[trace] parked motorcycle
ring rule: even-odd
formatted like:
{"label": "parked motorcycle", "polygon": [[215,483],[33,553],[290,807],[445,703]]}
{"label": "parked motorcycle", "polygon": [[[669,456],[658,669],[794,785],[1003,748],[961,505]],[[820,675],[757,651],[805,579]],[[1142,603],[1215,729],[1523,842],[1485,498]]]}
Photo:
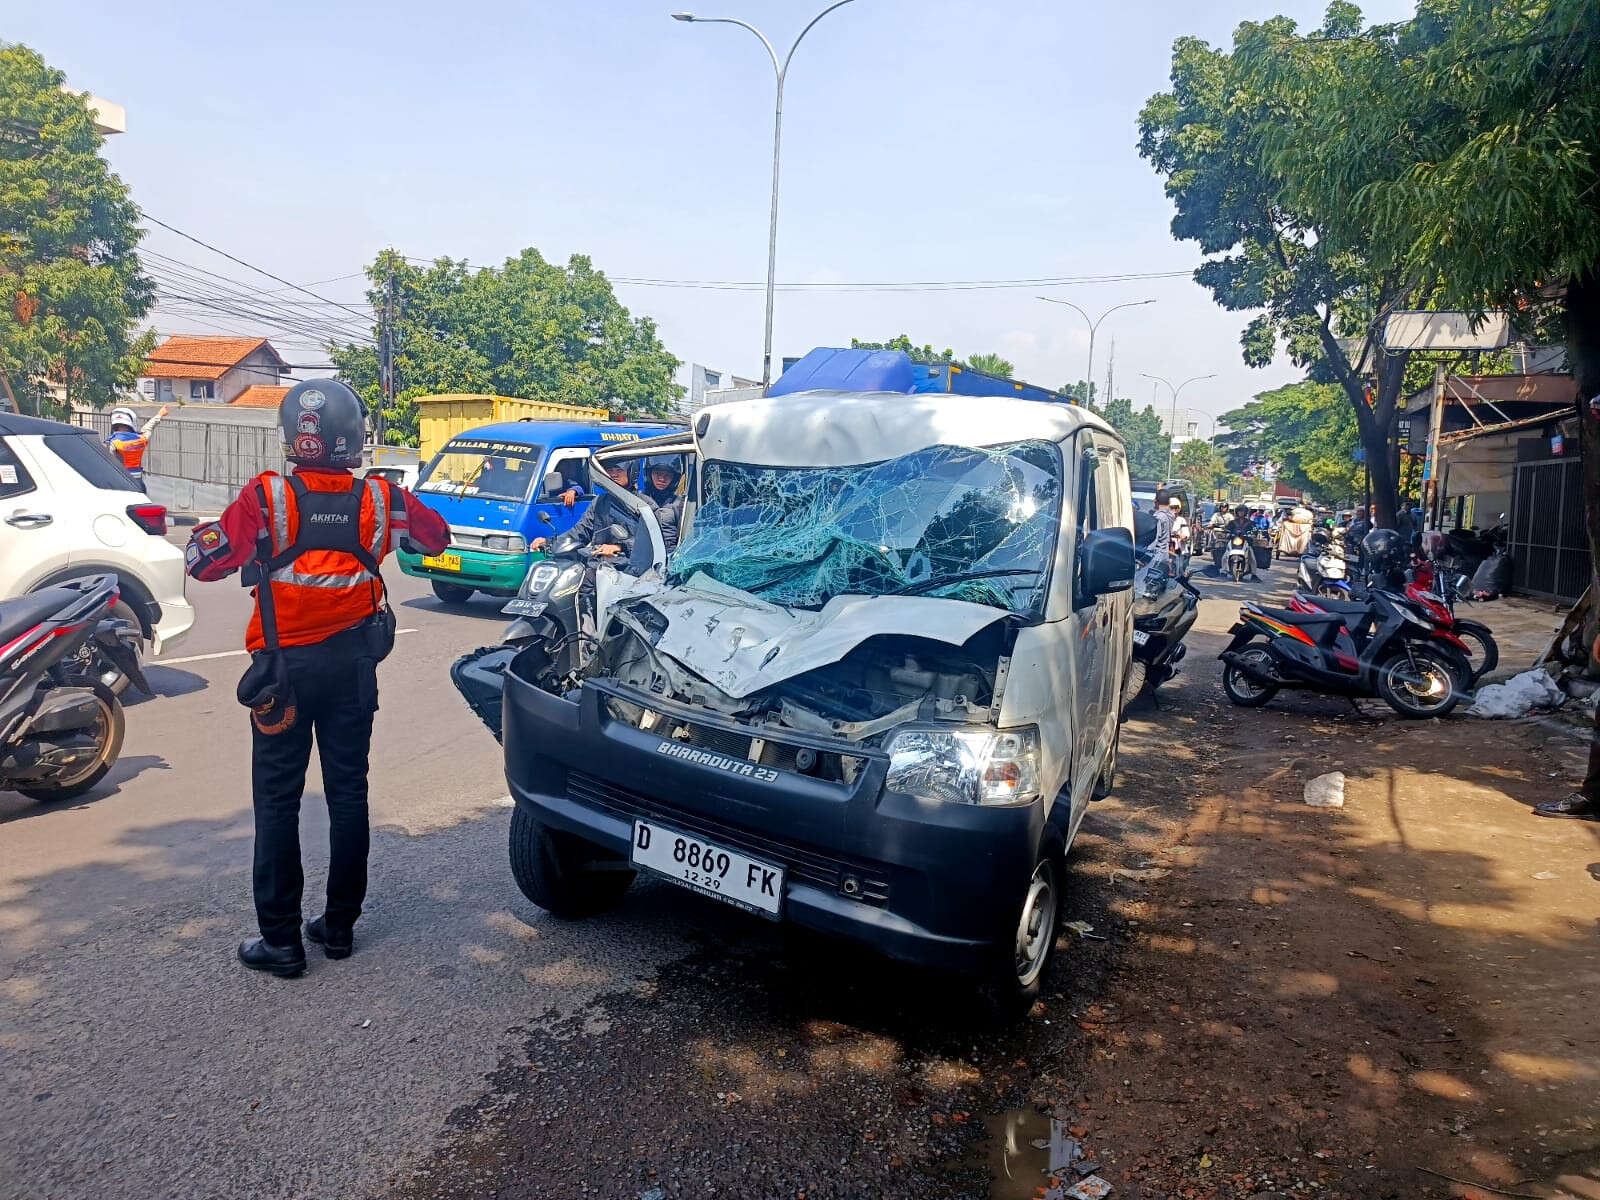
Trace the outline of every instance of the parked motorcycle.
{"label": "parked motorcycle", "polygon": [[120,597],[116,577],[106,574],[73,581],[0,603],[0,790],[13,790],[40,801],[69,799],[86,793],[106,775],[120,754],[125,725],[121,703],[98,677],[98,659],[102,654],[147,694],[149,690],[132,649],[138,639],[138,629],[109,615]]}
{"label": "parked motorcycle", "polygon": [[[1291,595],[1288,606],[1291,611],[1312,614],[1329,613],[1340,617],[1347,630],[1351,630],[1359,639],[1380,616],[1372,591],[1354,599],[1335,599],[1311,596],[1300,590]],[[1458,681],[1464,690],[1470,689],[1478,674],[1473,659],[1473,649],[1433,612],[1410,597],[1387,593],[1387,599],[1426,619],[1431,627],[1431,642],[1456,664],[1459,676]]]}
{"label": "parked motorcycle", "polygon": [[1307,552],[1300,557],[1297,574],[1300,589],[1312,595],[1340,599],[1350,597],[1351,588],[1346,561],[1334,540],[1325,530],[1317,530],[1312,535]]}
{"label": "parked motorcycle", "polygon": [[1151,692],[1172,678],[1187,652],[1185,636],[1196,620],[1200,593],[1191,583],[1187,572],[1172,576],[1159,593],[1153,596],[1140,591],[1135,598],[1132,660],[1126,677],[1121,706],[1124,712],[1148,688]]}
{"label": "parked motorcycle", "polygon": [[1405,589],[1405,595],[1441,627],[1451,633],[1463,643],[1473,670],[1473,683],[1498,665],[1498,646],[1489,627],[1479,622],[1459,618],[1455,611],[1466,576],[1450,577],[1447,572],[1431,571],[1425,583],[1418,573]]}
{"label": "parked motorcycle", "polygon": [[1379,590],[1361,608],[1367,615],[1270,609],[1245,604],[1221,658],[1224,663],[1222,686],[1231,703],[1245,707],[1263,706],[1284,687],[1303,688],[1352,697],[1379,697],[1406,718],[1442,717],[1450,712],[1465,694],[1471,667],[1462,654],[1437,642],[1432,624],[1404,599]]}

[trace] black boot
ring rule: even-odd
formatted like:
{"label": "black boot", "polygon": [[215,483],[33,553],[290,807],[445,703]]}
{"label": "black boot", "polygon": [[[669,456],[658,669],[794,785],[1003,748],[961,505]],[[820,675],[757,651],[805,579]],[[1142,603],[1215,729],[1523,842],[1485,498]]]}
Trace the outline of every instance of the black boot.
{"label": "black boot", "polygon": [[292,978],[305,972],[307,963],[303,945],[298,940],[291,946],[276,946],[259,937],[241,941],[237,952],[239,960],[248,968],[267,972],[281,978]]}
{"label": "black boot", "polygon": [[341,959],[349,957],[353,952],[353,932],[348,930],[340,931],[331,929],[327,926],[325,917],[319,917],[305,924],[305,935],[307,939],[323,947],[326,957],[330,959]]}
{"label": "black boot", "polygon": [[1535,815],[1554,818],[1579,819],[1600,821],[1600,803],[1580,793],[1573,793],[1558,800],[1546,801],[1534,806],[1533,811]]}

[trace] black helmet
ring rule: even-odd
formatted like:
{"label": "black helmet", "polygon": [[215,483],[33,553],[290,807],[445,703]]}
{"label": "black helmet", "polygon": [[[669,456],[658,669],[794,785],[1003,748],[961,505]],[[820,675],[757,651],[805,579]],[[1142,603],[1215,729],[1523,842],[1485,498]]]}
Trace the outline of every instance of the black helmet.
{"label": "black helmet", "polygon": [[1403,558],[1405,547],[1405,539],[1395,530],[1379,528],[1370,532],[1361,540],[1364,553],[1375,561],[1382,562]]}
{"label": "black helmet", "polygon": [[365,429],[365,408],[353,390],[338,380],[315,379],[294,384],[279,406],[279,422],[286,456],[290,461],[307,466],[357,467],[362,464]]}
{"label": "black helmet", "polygon": [[663,470],[669,472],[672,478],[669,488],[676,488],[682,474],[679,456],[675,455],[657,455],[646,459],[644,466],[647,481],[651,473],[657,470]]}

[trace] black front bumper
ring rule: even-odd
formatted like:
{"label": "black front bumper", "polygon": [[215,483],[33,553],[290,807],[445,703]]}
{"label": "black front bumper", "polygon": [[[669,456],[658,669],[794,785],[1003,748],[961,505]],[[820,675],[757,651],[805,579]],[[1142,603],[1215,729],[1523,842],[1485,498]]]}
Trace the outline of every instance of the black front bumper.
{"label": "black front bumper", "polygon": [[685,745],[613,715],[609,702],[615,697],[690,722],[713,738],[749,739],[752,730],[706,710],[692,709],[604,681],[590,681],[569,699],[551,695],[519,677],[514,667],[504,675],[503,724],[507,780],[516,804],[531,806],[539,820],[627,856],[636,818],[649,819],[786,868],[781,918],[818,931],[859,940],[896,959],[941,968],[975,971],[1012,954],[1016,922],[1043,834],[1042,804],[1002,808],[943,803],[885,790],[886,756],[848,743],[784,732],[784,743],[827,753],[847,753],[865,761],[853,783],[837,783],[782,769],[746,773],[746,762],[729,752],[684,755]]}

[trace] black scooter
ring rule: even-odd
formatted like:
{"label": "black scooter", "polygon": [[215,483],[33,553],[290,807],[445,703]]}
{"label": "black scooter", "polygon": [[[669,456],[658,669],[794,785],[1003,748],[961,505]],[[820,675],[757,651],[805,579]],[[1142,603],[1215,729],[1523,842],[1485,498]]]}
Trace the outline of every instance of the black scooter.
{"label": "black scooter", "polygon": [[129,623],[109,616],[120,595],[115,576],[103,573],[0,603],[0,791],[13,790],[40,801],[70,799],[89,791],[111,770],[121,749],[125,725],[120,701],[84,664],[102,655],[149,695],[134,649],[140,632]]}
{"label": "black scooter", "polygon": [[1443,717],[1465,696],[1472,669],[1463,656],[1435,642],[1433,626],[1408,601],[1377,590],[1362,608],[1366,614],[1310,613],[1245,605],[1224,652],[1223,690],[1233,704],[1245,707],[1263,706],[1283,687],[1305,688],[1348,697],[1379,697],[1406,718]]}
{"label": "black scooter", "polygon": [[[1141,589],[1135,598],[1132,660],[1125,681],[1121,707],[1124,713],[1147,688],[1153,697],[1158,687],[1172,678],[1187,653],[1185,637],[1197,618],[1200,594],[1190,581],[1190,576],[1187,572],[1168,577],[1154,596]],[[1141,566],[1148,566],[1148,551],[1141,553]]]}

